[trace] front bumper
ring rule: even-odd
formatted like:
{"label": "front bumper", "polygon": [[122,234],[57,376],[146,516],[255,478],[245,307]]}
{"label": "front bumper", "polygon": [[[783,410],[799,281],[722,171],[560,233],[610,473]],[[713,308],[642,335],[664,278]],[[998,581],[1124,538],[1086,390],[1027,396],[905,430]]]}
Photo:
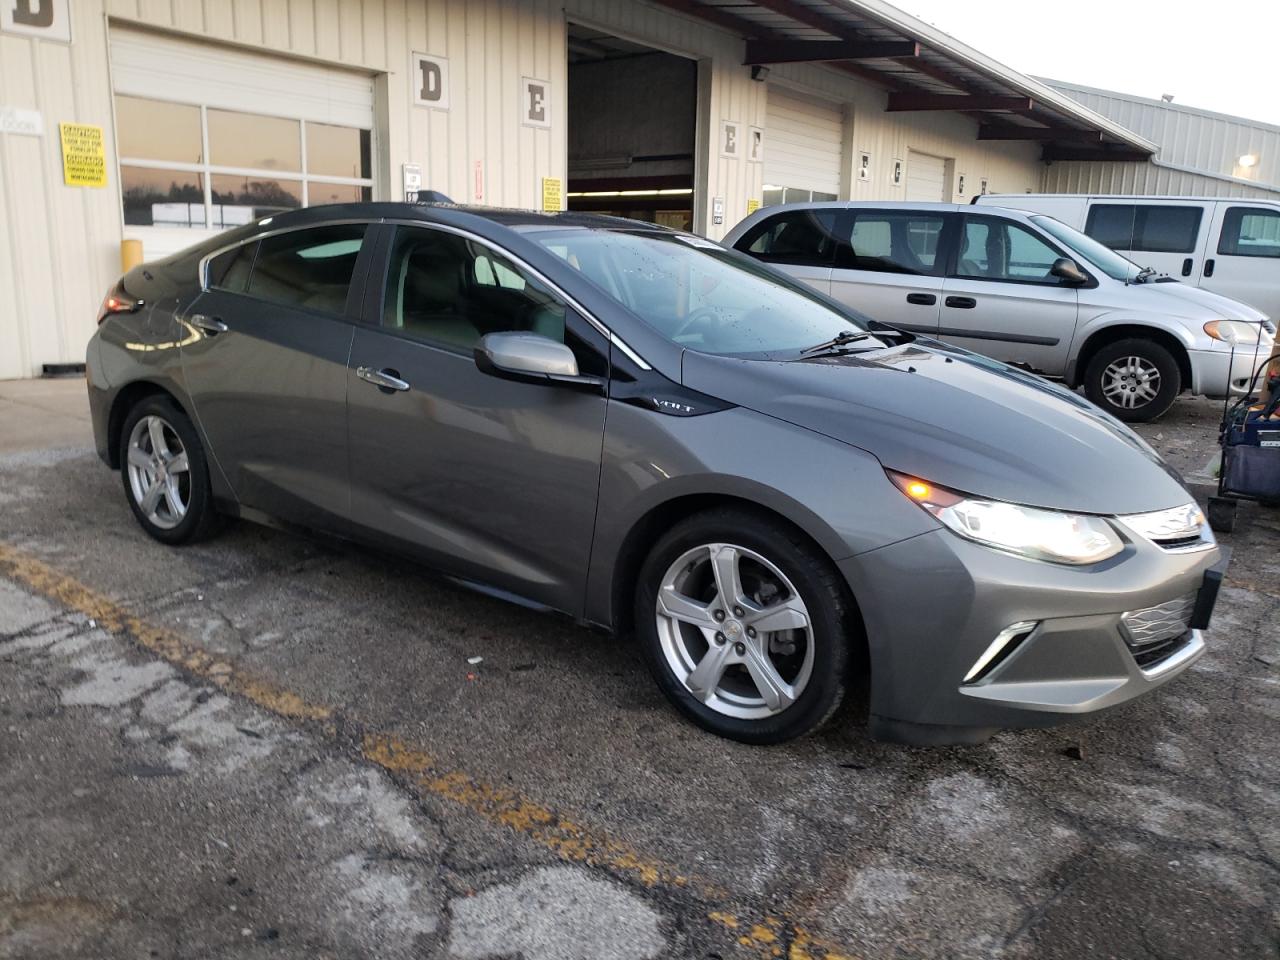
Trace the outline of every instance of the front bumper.
{"label": "front bumper", "polygon": [[[977,545],[941,529],[845,560],[840,566],[860,605],[868,637],[871,675],[871,732],[882,739],[932,743],[979,742],[999,728],[1046,726],[1119,704],[1161,685],[1188,668],[1205,650],[1200,631],[1187,629],[1151,656],[1135,646],[1134,631],[1121,623],[1124,613],[1159,607],[1198,592],[1220,555],[1215,545],[1187,552],[1169,551],[1147,540],[1131,540],[1117,557],[1090,567],[1074,567],[1028,560]],[[974,667],[1012,625],[1024,625],[985,670]]]}
{"label": "front bumper", "polygon": [[1254,345],[1238,346],[1233,355],[1229,349],[1193,350],[1188,351],[1192,375],[1190,389],[1193,394],[1218,399],[1243,395],[1248,392],[1253,377],[1258,368],[1276,350],[1272,341]]}

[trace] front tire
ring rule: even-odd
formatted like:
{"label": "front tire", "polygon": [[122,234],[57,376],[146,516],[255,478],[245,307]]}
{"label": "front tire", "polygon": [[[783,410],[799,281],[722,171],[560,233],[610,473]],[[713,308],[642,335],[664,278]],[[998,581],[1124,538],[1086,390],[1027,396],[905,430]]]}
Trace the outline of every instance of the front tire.
{"label": "front tire", "polygon": [[635,602],[635,621],[643,655],[661,690],[686,717],[713,733],[749,744],[782,743],[817,730],[835,714],[847,690],[853,618],[843,582],[829,560],[795,529],[766,515],[733,509],[717,509],[683,520],[657,542],[641,568]]}
{"label": "front tire", "polygon": [[172,399],[158,395],[145,398],[130,411],[120,433],[120,465],[126,498],[140,525],[152,538],[169,545],[180,545],[208,538],[218,530],[219,518],[214,508],[206,458],[193,424]]}
{"label": "front tire", "polygon": [[1086,369],[1084,387],[1089,400],[1117,418],[1127,422],[1148,422],[1164,414],[1173,403],[1181,390],[1181,373],[1176,359],[1168,348],[1152,340],[1137,338],[1127,338],[1103,346],[1091,359]]}

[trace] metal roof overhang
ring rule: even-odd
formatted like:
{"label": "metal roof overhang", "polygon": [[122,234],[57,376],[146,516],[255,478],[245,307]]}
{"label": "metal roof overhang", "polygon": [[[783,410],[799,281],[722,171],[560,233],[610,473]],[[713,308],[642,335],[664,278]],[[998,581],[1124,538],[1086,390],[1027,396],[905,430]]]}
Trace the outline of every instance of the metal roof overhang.
{"label": "metal roof overhang", "polygon": [[977,120],[979,140],[1041,142],[1044,160],[1149,160],[1156,151],[1156,145],[1043,84],[1005,66],[881,0],[649,0],[658,6],[710,22],[745,39],[744,65],[810,62],[857,76],[888,90],[888,112],[942,110],[963,112]]}

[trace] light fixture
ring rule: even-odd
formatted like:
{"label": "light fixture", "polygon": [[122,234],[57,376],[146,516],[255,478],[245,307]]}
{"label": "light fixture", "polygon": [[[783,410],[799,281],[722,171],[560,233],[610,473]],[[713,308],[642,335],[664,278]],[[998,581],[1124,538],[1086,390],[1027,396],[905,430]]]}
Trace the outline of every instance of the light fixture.
{"label": "light fixture", "polygon": [[770,68],[768,66],[756,64],[751,66],[750,74],[752,81],[762,82],[766,80],[770,72]]}
{"label": "light fixture", "polygon": [[1238,157],[1238,165],[1244,168],[1250,168],[1256,165],[1258,161],[1258,157],[1254,154],[1248,153]]}

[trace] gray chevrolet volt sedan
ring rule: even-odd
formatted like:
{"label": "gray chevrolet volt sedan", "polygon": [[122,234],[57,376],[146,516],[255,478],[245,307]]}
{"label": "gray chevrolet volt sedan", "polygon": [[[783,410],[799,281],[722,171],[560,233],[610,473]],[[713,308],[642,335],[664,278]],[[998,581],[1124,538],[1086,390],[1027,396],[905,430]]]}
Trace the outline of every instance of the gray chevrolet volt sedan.
{"label": "gray chevrolet volt sedan", "polygon": [[260,220],[125,275],[106,297],[88,352],[88,381],[98,453],[121,474],[128,504],[148,535],[173,546],[209,536],[228,515],[337,535],[411,556],[457,579],[636,638],[658,684],[682,714],[716,734],[754,743],[780,742],[814,730],[834,715],[849,687],[868,685],[871,732],[882,738],[925,743],[977,742],[1001,727],[1044,725],[1118,704],[1163,684],[1199,658],[1219,579],[1217,547],[1188,490],[1140,438],[1083,400],[1030,374],[863,317],[761,263],[695,236],[619,219],[410,204],[363,204],[311,208]]}

